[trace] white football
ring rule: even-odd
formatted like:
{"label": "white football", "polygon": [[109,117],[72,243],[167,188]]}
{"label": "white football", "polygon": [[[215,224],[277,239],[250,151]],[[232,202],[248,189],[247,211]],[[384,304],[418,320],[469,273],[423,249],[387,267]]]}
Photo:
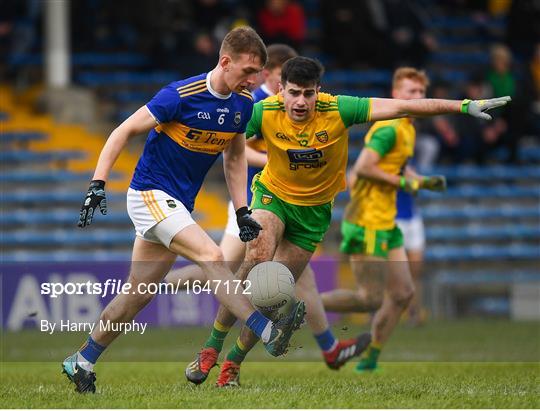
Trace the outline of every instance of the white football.
{"label": "white football", "polygon": [[278,262],[272,261],[268,261],[259,264],[253,267],[249,273],[247,279],[250,285],[248,290],[251,303],[263,314],[272,321],[276,321],[289,314],[296,300],[294,291],[295,283],[293,275],[286,266]]}

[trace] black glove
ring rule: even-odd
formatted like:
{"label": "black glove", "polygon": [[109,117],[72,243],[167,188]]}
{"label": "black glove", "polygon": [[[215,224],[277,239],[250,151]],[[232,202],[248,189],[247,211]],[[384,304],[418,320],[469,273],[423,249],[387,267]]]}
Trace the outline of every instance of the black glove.
{"label": "black glove", "polygon": [[236,210],[237,221],[240,231],[239,236],[242,242],[246,242],[250,241],[258,237],[259,232],[262,228],[251,216],[251,211],[246,207],[242,207]]}
{"label": "black glove", "polygon": [[105,187],[105,182],[101,180],[92,180],[80,211],[78,226],[82,228],[91,224],[96,207],[99,207],[100,211],[103,215],[107,215],[107,206],[104,187]]}

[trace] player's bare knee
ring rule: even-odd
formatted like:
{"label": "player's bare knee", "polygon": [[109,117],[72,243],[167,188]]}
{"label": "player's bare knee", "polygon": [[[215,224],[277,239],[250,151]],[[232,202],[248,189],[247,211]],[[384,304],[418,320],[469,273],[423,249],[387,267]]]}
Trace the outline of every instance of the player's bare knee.
{"label": "player's bare knee", "polygon": [[217,245],[200,252],[200,263],[204,264],[211,263],[220,263],[224,261],[224,256],[222,251]]}
{"label": "player's bare knee", "polygon": [[380,293],[374,292],[372,293],[368,293],[365,297],[361,295],[357,294],[358,297],[360,302],[364,302],[365,301],[366,308],[370,311],[375,311],[379,309],[382,305],[383,301],[383,293]]}
{"label": "player's bare knee", "polygon": [[246,253],[245,260],[255,265],[267,261],[271,261],[273,258],[273,254],[266,246],[265,248],[261,243],[261,247],[248,247]]}
{"label": "player's bare knee", "polygon": [[391,294],[391,297],[394,304],[405,309],[410,303],[414,296],[414,286],[411,284]]}

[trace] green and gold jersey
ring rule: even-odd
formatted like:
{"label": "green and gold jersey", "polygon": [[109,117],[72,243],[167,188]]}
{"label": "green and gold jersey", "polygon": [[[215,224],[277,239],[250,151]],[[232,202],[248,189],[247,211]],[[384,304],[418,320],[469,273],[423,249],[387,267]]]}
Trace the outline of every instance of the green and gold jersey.
{"label": "green and gold jersey", "polygon": [[296,123],[291,120],[285,111],[282,94],[275,95],[255,104],[252,117],[246,129],[247,138],[256,135],[263,136],[267,146],[268,161],[260,176],[260,182],[277,196],[288,203],[304,206],[320,205],[333,201],[337,193],[346,188],[345,177],[348,153],[348,128],[353,125],[369,121],[371,102],[369,98],[361,98],[346,96],[335,96],[319,92],[314,116],[306,123]]}
{"label": "green and gold jersey", "polygon": [[[396,188],[388,184],[359,178],[351,192],[351,199],[345,210],[345,220],[351,223],[371,229],[380,230],[389,230],[395,226],[396,206]],[[400,175],[409,158],[413,156],[415,141],[415,129],[410,119],[402,118],[403,119],[388,120],[376,122],[370,129],[365,138],[365,149],[370,149],[376,151],[381,156],[378,166],[384,171],[391,174]]]}

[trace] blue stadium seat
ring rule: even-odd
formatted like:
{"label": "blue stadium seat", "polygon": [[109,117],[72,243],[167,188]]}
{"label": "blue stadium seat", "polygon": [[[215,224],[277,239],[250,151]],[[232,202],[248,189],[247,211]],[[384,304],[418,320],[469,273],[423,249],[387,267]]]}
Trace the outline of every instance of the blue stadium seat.
{"label": "blue stadium seat", "polygon": [[432,54],[431,59],[432,62],[447,65],[481,65],[488,64],[490,60],[489,52],[485,51],[464,52],[452,51],[447,51],[443,52],[439,51]]}
{"label": "blue stadium seat", "polygon": [[330,71],[326,73],[323,79],[323,84],[328,86],[338,84],[336,83],[347,84],[354,84],[352,85],[362,84],[381,85],[386,86],[390,84],[392,76],[392,72],[387,70],[364,70],[360,71],[354,70],[336,70],[334,71]]}
{"label": "blue stadium seat", "polygon": [[[140,67],[148,65],[151,63],[150,59],[143,55],[136,53],[109,53],[87,52],[75,53],[71,55],[71,64],[78,67],[85,66],[104,66],[108,67],[113,66]],[[8,58],[8,64],[12,66],[35,66],[43,64],[43,55],[40,53],[12,53]]]}
{"label": "blue stadium seat", "polygon": [[34,231],[28,230],[13,232],[4,232],[0,239],[0,245],[12,247],[48,246],[46,247],[75,246],[102,247],[105,246],[131,246],[136,235],[133,230],[126,230],[118,231],[104,230],[94,231],[90,229],[83,231],[75,228],[67,230],[41,231]]}
{"label": "blue stadium seat", "polygon": [[45,133],[37,132],[1,132],[1,142],[3,143],[26,142],[30,141],[43,140],[47,138],[47,136]]}
{"label": "blue stadium seat", "polygon": [[540,162],[540,146],[538,147],[519,147],[518,155],[521,161],[535,161]]}
{"label": "blue stadium seat", "polygon": [[131,260],[131,251],[109,251],[75,252],[72,250],[67,250],[65,251],[49,251],[45,252],[41,251],[16,251],[3,253],[2,258],[2,263],[19,262],[85,262],[108,261],[124,261],[126,262]]}
{"label": "blue stadium seat", "polygon": [[495,208],[491,208],[474,206],[467,206],[458,208],[441,205],[421,207],[421,213],[424,219],[429,220],[458,219],[462,220],[469,219],[473,220],[488,219],[497,219],[510,218],[514,219],[525,218],[536,218],[540,219],[540,208],[536,206],[500,206]]}
{"label": "blue stadium seat", "polygon": [[511,259],[534,260],[540,259],[540,247],[533,245],[512,244],[503,246],[493,245],[447,246],[449,245],[439,246],[429,246],[426,250],[426,259],[430,261],[442,260],[449,261],[489,260],[494,260],[498,261]]}
{"label": "blue stadium seat", "polygon": [[495,198],[506,198],[510,199],[525,198],[538,198],[540,195],[540,187],[536,186],[530,187],[526,187],[496,184],[496,185],[484,187],[482,186],[469,186],[451,187],[444,193],[439,193],[424,191],[419,192],[418,196],[425,198],[441,198],[443,197],[447,199],[466,198],[472,199]]}
{"label": "blue stadium seat", "polygon": [[47,151],[41,152],[25,150],[19,150],[17,151],[8,151],[0,152],[0,161],[8,163],[22,163],[27,162],[31,163],[40,162],[46,162],[61,161],[84,158],[86,154],[80,151]]}
{"label": "blue stadium seat", "polygon": [[[5,227],[23,225],[40,226],[54,224],[68,224],[75,225],[78,220],[78,209],[57,211],[51,210],[44,211],[34,210],[26,210],[8,211],[0,214],[0,225]],[[131,224],[131,220],[126,212],[116,212],[112,211],[105,216],[99,216],[100,224]],[[82,202],[85,193],[78,193],[78,202]]]}
{"label": "blue stadium seat", "polygon": [[135,86],[164,85],[182,78],[181,73],[170,71],[155,71],[151,72],[82,72],[76,77],[76,81],[81,84],[92,87],[106,87],[118,85],[133,85]]}
{"label": "blue stadium seat", "polygon": [[[34,204],[42,203],[45,204],[53,204],[57,205],[66,203],[73,204],[76,206],[81,204],[87,191],[76,192],[78,191],[45,191],[23,190],[21,191],[9,191],[2,193],[2,197],[1,199],[3,204],[17,205]],[[118,202],[126,200],[126,193],[121,193],[107,192],[107,199],[110,205],[111,202]],[[87,184],[81,184],[81,190],[86,190]]]}
{"label": "blue stadium seat", "polygon": [[120,91],[112,95],[113,98],[120,103],[124,104],[131,103],[144,103],[149,101],[153,96],[152,92],[148,92],[137,90],[133,90],[131,91]]}
{"label": "blue stadium seat", "polygon": [[[49,170],[36,171],[32,170],[12,170],[14,171],[5,172],[0,174],[0,182],[5,183],[53,183],[62,182],[85,181],[90,181],[93,173],[76,173],[60,170],[55,171]],[[110,176],[117,179],[120,174],[115,172]]]}
{"label": "blue stadium seat", "polygon": [[518,270],[507,270],[503,271],[485,270],[443,270],[436,273],[434,281],[439,284],[454,285],[497,283],[504,283],[502,284],[525,282],[527,283],[540,281],[540,272],[523,269]]}
{"label": "blue stadium seat", "polygon": [[461,166],[440,166],[427,169],[420,169],[420,173],[428,175],[433,174],[442,174],[449,180],[463,180],[468,181],[475,180],[482,181],[519,180],[532,179],[536,180],[540,179],[540,168],[535,166],[506,166],[502,165],[488,166],[483,167],[463,165]]}
{"label": "blue stadium seat", "polygon": [[457,70],[456,69],[452,70],[448,69],[449,70],[439,70],[430,74],[430,78],[439,79],[437,80],[452,83],[458,83],[466,81],[468,79],[469,75],[467,71]]}
{"label": "blue stadium seat", "polygon": [[463,241],[496,240],[507,240],[522,239],[533,240],[540,239],[540,227],[538,226],[512,224],[504,226],[472,226],[430,227],[426,228],[426,237],[428,241],[432,240]]}
{"label": "blue stadium seat", "polygon": [[[426,21],[429,28],[437,31],[440,30],[471,30],[477,28],[479,25],[472,17],[468,16],[441,15],[434,18],[429,19]],[[504,29],[506,23],[504,16],[499,18],[491,18],[483,23],[483,25],[493,29]]]}
{"label": "blue stadium seat", "polygon": [[[421,215],[426,222],[433,220],[437,221],[454,219],[459,220],[470,220],[501,219],[531,219],[535,218],[540,220],[540,208],[536,206],[504,206],[493,208],[470,206],[451,207],[443,205],[437,205],[435,206],[426,206],[420,208]],[[336,205],[333,209],[331,218],[335,221],[341,221],[344,213],[344,206]]]}

